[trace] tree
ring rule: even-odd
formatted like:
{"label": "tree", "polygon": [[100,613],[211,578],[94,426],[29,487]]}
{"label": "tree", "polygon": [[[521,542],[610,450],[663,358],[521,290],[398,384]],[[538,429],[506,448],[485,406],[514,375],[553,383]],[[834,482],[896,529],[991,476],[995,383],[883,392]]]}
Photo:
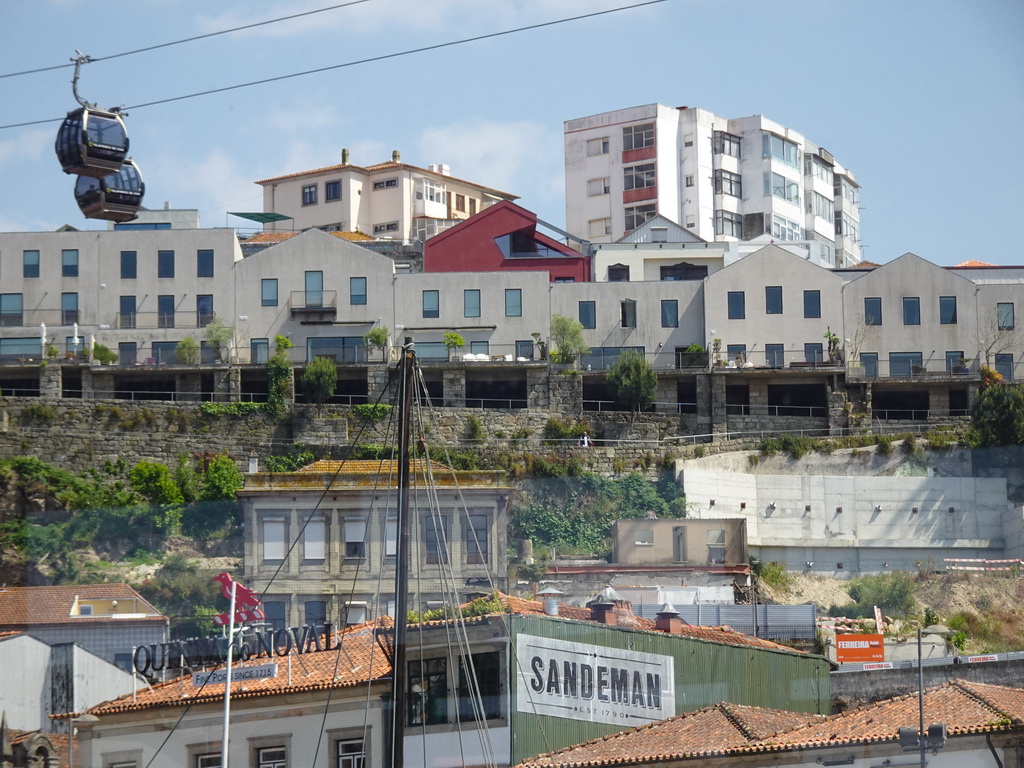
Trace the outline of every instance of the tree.
{"label": "tree", "polygon": [[310,402],[320,404],[333,397],[337,384],[337,367],[334,361],[325,357],[315,357],[307,366],[302,376],[303,391]]}
{"label": "tree", "polygon": [[978,331],[980,350],[985,365],[992,365],[992,356],[1018,348],[1024,343],[1024,324],[1016,322],[1012,314],[1012,304],[1010,304],[1010,312],[1009,316],[1000,313],[998,306],[980,319]]}
{"label": "tree", "polygon": [[293,343],[284,336],[278,335],[275,338],[275,354],[267,361],[268,397],[267,403],[270,410],[279,415],[285,410],[286,405],[291,398],[293,383],[292,366],[286,352],[294,347]]}
{"label": "tree", "polygon": [[191,336],[186,336],[177,343],[175,350],[175,356],[177,363],[184,365],[196,365],[199,361],[199,347],[195,341]]}
{"label": "tree", "polygon": [[585,340],[582,324],[577,320],[557,314],[553,314],[551,319],[550,334],[552,342],[557,350],[550,355],[553,362],[572,363],[580,356],[588,354],[590,350]]}
{"label": "tree", "polygon": [[972,421],[981,446],[986,447],[1016,445],[1024,445],[1024,385],[995,384],[980,391],[972,410]]}
{"label": "tree", "polygon": [[387,358],[386,351],[389,339],[389,330],[387,326],[375,326],[368,331],[362,338],[364,345],[370,350],[380,350],[382,355],[382,362],[386,362]]}
{"label": "tree", "polygon": [[654,401],[657,387],[657,376],[650,364],[642,354],[634,351],[627,351],[621,355],[618,361],[607,372],[606,381],[617,403],[631,411],[639,412],[650,407]]}
{"label": "tree", "polygon": [[458,333],[450,330],[443,335],[442,340],[449,353],[450,358],[452,351],[465,347],[465,338]]}
{"label": "tree", "polygon": [[227,323],[220,319],[215,317],[205,327],[206,340],[210,345],[217,360],[223,362],[228,362],[231,350],[231,341],[233,340],[235,331],[234,326]]}

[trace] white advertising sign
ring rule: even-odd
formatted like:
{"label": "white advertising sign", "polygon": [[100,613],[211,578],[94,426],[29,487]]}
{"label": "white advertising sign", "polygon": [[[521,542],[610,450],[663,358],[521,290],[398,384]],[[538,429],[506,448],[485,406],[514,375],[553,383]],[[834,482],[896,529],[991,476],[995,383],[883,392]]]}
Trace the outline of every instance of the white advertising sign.
{"label": "white advertising sign", "polygon": [[674,657],[524,635],[518,637],[517,709],[521,712],[588,721],[632,726],[675,716],[674,675]]}

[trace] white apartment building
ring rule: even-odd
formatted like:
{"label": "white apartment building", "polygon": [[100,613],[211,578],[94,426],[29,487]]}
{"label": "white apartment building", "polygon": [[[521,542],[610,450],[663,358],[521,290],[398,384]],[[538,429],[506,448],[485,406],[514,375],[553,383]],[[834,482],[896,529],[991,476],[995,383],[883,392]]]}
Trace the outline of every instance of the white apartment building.
{"label": "white apartment building", "polygon": [[343,148],[341,164],[264,179],[256,182],[264,188],[263,213],[280,215],[289,218],[265,223],[264,232],[299,231],[315,228],[331,231],[359,231],[377,238],[421,242],[500,201],[519,199],[514,195],[454,177],[448,165],[438,164],[422,168],[401,162],[400,153],[394,150],[390,161],[364,166],[351,165],[349,151]]}
{"label": "white apartment building", "polygon": [[859,204],[860,188],[852,172],[836,162],[832,154],[797,132],[759,115],[730,119],[702,109],[649,104],[567,121],[564,126],[565,172],[567,229],[598,244],[616,241],[660,213],[706,241],[751,240],[766,233],[777,241],[812,241],[819,242],[825,266],[848,267],[861,261]]}

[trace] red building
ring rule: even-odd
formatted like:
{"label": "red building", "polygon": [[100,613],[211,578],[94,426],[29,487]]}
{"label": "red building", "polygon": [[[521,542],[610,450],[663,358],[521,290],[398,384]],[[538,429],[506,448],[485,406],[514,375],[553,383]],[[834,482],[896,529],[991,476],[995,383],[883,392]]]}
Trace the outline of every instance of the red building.
{"label": "red building", "polygon": [[509,201],[503,201],[487,208],[463,222],[427,240],[424,245],[424,272],[484,272],[514,270],[547,271],[552,282],[585,282],[590,280],[590,264],[587,256],[537,231],[538,219],[535,214]]}

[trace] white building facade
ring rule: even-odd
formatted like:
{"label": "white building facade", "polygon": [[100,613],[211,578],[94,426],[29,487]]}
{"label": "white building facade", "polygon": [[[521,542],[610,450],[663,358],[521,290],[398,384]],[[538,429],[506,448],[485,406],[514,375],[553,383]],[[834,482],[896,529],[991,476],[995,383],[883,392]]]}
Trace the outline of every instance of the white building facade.
{"label": "white building facade", "polygon": [[826,266],[852,266],[861,260],[859,200],[860,188],[853,173],[837,162],[831,153],[793,130],[760,115],[729,119],[702,109],[650,104],[567,121],[564,130],[567,229],[596,243],[616,241],[660,213],[707,241],[750,240],[767,233],[776,241],[813,241],[819,243]]}

